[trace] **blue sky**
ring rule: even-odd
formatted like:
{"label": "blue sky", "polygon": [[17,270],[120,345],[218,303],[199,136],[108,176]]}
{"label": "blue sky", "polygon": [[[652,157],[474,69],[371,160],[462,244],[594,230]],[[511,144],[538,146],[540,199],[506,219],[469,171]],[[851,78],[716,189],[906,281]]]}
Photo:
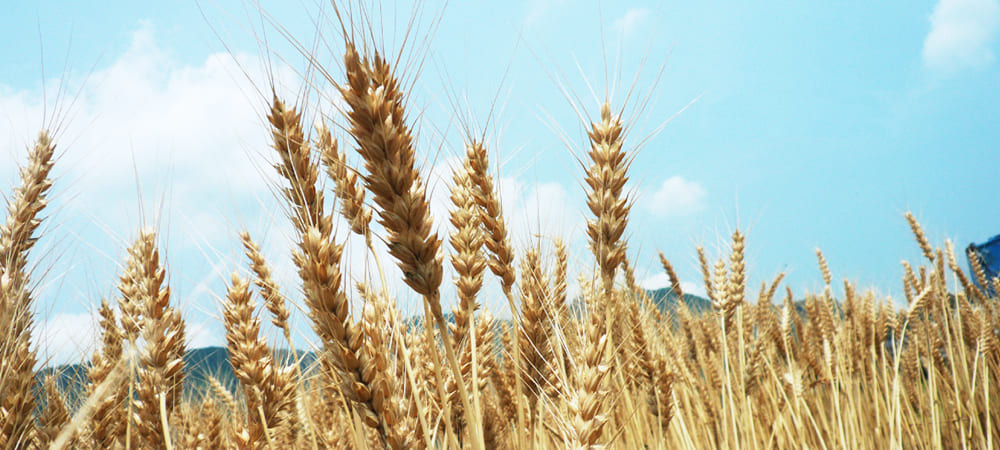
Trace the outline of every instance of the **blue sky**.
{"label": "blue sky", "polygon": [[[534,235],[563,235],[572,243],[574,267],[586,273],[591,265],[581,228],[586,219],[581,168],[575,159],[586,145],[584,125],[573,106],[594,119],[605,93],[618,108],[632,87],[624,116],[630,129],[626,148],[643,142],[630,172],[635,203],[629,226],[630,255],[648,286],[663,285],[654,253],[662,249],[691,287],[700,286],[694,247],[701,244],[716,256],[735,225],[747,230],[752,287],[785,270],[787,282],[798,294],[822,289],[813,248],[822,248],[835,275],[899,298],[901,260],[920,261],[902,214],[912,209],[937,244],[950,237],[958,248],[1000,232],[993,200],[998,190],[1000,101],[999,6],[996,0],[949,0],[893,2],[576,2],[565,0],[526,1],[423,3],[404,78],[414,86],[408,100],[419,131],[420,159],[432,189],[439,230],[445,234],[448,167],[459,157],[463,122],[480,129],[489,116],[489,144],[500,167],[505,206],[519,247],[531,244]],[[7,154],[0,167],[6,187],[15,182],[15,164],[41,125],[60,118],[57,194],[38,253],[40,348],[58,362],[86,352],[92,340],[91,312],[102,297],[112,297],[124,250],[144,220],[161,228],[173,289],[189,323],[193,346],[223,343],[217,300],[230,271],[244,268],[235,233],[246,227],[262,242],[288,293],[295,294],[293,269],[287,256],[290,232],[274,194],[263,118],[268,70],[289,98],[302,91],[305,59],[253,6],[237,0],[200,2],[7,2],[0,26],[0,146]],[[316,55],[337,76],[341,45],[327,4],[262,1],[260,7],[294,39],[311,45],[319,28],[324,40]],[[376,27],[395,50],[412,7],[401,2],[384,7]],[[356,274],[372,264],[349,241],[346,259]],[[334,112],[333,104],[314,93],[307,116]],[[300,340],[309,341],[308,325],[299,318]],[[504,315],[503,302],[489,300],[492,311]],[[402,285],[389,286],[412,306]],[[312,83],[319,92],[331,92],[328,83]]]}

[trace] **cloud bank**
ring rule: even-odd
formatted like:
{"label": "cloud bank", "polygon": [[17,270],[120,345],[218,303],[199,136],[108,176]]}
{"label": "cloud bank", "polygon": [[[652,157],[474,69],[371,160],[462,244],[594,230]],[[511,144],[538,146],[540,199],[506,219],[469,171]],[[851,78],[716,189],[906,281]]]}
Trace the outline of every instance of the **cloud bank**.
{"label": "cloud bank", "polygon": [[992,48],[1000,25],[1000,4],[995,0],[939,0],[930,17],[931,28],[924,42],[922,56],[924,65],[931,70],[947,74],[952,74],[964,69],[980,67],[991,64],[995,58]]}
{"label": "cloud bank", "polygon": [[[232,270],[247,271],[236,233],[247,228],[263,250],[283,291],[294,301],[301,297],[290,255],[294,234],[273,191],[277,185],[264,117],[270,99],[269,72],[285,98],[295,98],[302,83],[293,68],[253,55],[217,53],[191,64],[180,63],[157,41],[154,26],[144,23],[134,34],[125,51],[108,64],[68,88],[78,96],[57,135],[60,157],[55,170],[59,176],[52,202],[59,223],[39,242],[58,251],[36,250],[61,278],[60,283],[48,285],[36,303],[38,327],[34,340],[43,360],[57,364],[87,359],[96,342],[96,319],[91,313],[101,297],[114,301],[121,261],[140,224],[157,226],[172,290],[172,303],[179,305],[187,323],[189,346],[224,345],[219,301]],[[518,250],[538,242],[550,245],[552,236],[568,237],[582,229],[583,217],[562,184],[496,176],[511,238]],[[0,145],[6,144],[10,157],[0,161],[0,172],[9,186],[17,181],[14,161],[24,161],[23,149],[47,121],[41,88],[11,88],[0,83]],[[429,162],[425,169],[435,223],[448,253],[448,190],[457,157]],[[346,273],[345,287],[366,279],[378,281],[377,268],[362,239],[353,236],[338,214],[337,239],[346,243],[342,264]],[[400,296],[404,315],[419,311],[419,302],[405,286],[400,273],[381,241],[375,247],[392,293]],[[501,296],[487,294],[484,301],[498,317],[510,315]],[[303,334],[300,339],[310,343],[308,320],[294,313],[292,325]],[[450,265],[445,257],[446,277],[441,289],[445,299],[453,300]],[[317,111],[305,111],[303,120],[311,124]],[[65,259],[48,255],[73,254]],[[496,282],[487,274],[487,285]]]}

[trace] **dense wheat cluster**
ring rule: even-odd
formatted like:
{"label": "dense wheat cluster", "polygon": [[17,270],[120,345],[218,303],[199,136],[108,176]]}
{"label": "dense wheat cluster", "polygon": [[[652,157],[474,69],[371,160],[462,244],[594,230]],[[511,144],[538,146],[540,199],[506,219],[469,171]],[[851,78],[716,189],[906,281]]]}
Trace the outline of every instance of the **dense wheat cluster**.
{"label": "dense wheat cluster", "polygon": [[[155,229],[139,230],[123,261],[116,299],[98,301],[100,338],[81,385],[65,387],[41,375],[31,343],[34,287],[26,262],[43,216],[56,146],[45,130],[30,149],[19,185],[8,195],[8,215],[0,230],[0,445],[4,448],[336,448],[989,448],[1000,444],[1000,302],[1000,280],[987,278],[981,267],[963,273],[950,242],[935,248],[912,215],[905,215],[925,259],[904,264],[906,308],[845,281],[841,297],[821,251],[817,253],[825,290],[815,295],[781,288],[783,273],[758,288],[747,285],[746,236],[733,230],[730,249],[713,262],[701,247],[697,251],[710,308],[689,306],[670,260],[658,257],[673,286],[668,301],[653,298],[636,283],[626,239],[630,208],[627,171],[633,159],[621,107],[606,102],[593,108],[580,174],[586,188],[592,276],[581,278],[579,298],[568,295],[570,250],[558,237],[515,249],[508,234],[486,142],[470,138],[457,152],[465,156],[451,176],[449,225],[433,224],[424,179],[415,162],[419,152],[400,67],[376,46],[345,35],[342,70],[326,69],[342,99],[338,125],[307,126],[300,115],[303,108],[275,95],[267,114],[275,172],[297,242],[290,257],[297,271],[298,285],[278,285],[268,260],[248,232],[231,237],[246,251],[246,261],[232,261],[227,291],[218,294],[230,360],[238,386],[226,386],[212,377],[203,391],[184,392],[185,323],[171,295]],[[357,277],[341,258],[348,232],[363,236],[374,259],[373,242],[384,241],[404,280],[423,304],[423,320],[406,320],[384,283]],[[289,316],[301,310],[308,316],[318,347],[299,353],[292,344]],[[495,283],[511,310],[509,315],[481,307]],[[455,283],[455,299],[442,298],[442,283]],[[330,130],[344,130],[351,148],[344,149]],[[277,345],[265,338],[271,325],[285,340]],[[335,214],[341,214],[351,227],[338,231]],[[352,167],[348,153],[356,150],[362,163]],[[446,260],[456,278],[444,278]],[[455,305],[447,316],[441,304]]]}

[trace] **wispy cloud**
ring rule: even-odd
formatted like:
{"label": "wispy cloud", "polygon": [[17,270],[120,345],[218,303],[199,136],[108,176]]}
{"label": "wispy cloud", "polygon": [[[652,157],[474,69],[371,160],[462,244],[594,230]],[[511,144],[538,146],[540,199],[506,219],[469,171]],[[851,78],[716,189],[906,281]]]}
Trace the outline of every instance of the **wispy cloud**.
{"label": "wispy cloud", "polygon": [[613,29],[624,38],[628,38],[636,33],[647,21],[651,12],[648,8],[639,7],[630,9],[622,16],[613,21]]}
{"label": "wispy cloud", "polygon": [[567,0],[533,0],[529,2],[527,12],[524,19],[524,25],[529,28],[539,25],[543,18],[553,10],[563,6],[567,3]]}
{"label": "wispy cloud", "polygon": [[687,180],[680,176],[673,176],[664,181],[658,190],[653,193],[647,200],[646,205],[648,210],[654,214],[663,217],[680,217],[693,215],[703,210],[705,206],[706,191],[700,183]]}
{"label": "wispy cloud", "polygon": [[931,70],[946,74],[952,74],[963,69],[985,66],[993,62],[995,58],[992,48],[1000,25],[1000,4],[995,0],[939,0],[930,17],[931,28],[924,42],[922,55],[924,65]]}

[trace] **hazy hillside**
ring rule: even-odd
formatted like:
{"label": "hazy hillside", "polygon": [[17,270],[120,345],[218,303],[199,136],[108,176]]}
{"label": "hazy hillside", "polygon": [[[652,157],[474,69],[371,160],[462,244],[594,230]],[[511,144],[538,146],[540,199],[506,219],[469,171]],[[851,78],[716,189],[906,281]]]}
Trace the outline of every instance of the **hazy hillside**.
{"label": "hazy hillside", "polygon": [[[206,347],[202,348],[189,349],[185,357],[185,392],[197,392],[203,389],[211,375],[227,386],[236,386],[236,381],[228,359],[228,350],[223,347]],[[38,372],[39,381],[53,373],[59,373],[58,382],[63,389],[81,385],[86,381],[86,369],[90,363],[83,364],[69,364],[46,368]],[[677,309],[678,299],[668,288],[646,291],[650,298],[665,314]],[[693,312],[702,312],[711,309],[710,301],[697,295],[685,294],[684,301]],[[315,364],[315,353],[299,351],[300,366],[305,370]],[[422,326],[423,315],[414,315],[404,321],[408,327]],[[286,360],[291,356],[286,350],[278,349],[277,354],[278,360]],[[453,316],[448,312],[445,316],[450,322]],[[510,323],[506,319],[499,322]]]}
{"label": "hazy hillside", "polygon": [[[233,390],[239,385],[229,361],[229,356],[227,348],[221,347],[206,347],[202,348],[189,349],[184,358],[185,365],[184,392],[188,394],[198,394],[208,388],[209,376],[214,377],[225,386]],[[57,374],[57,382],[63,392],[67,393],[69,402],[73,404],[80,400],[81,387],[87,382],[87,373],[88,363],[81,364],[70,364],[44,368],[37,373],[37,378],[39,389],[46,376]],[[315,353],[298,351],[298,360],[303,371],[311,369],[316,361]],[[278,361],[290,361],[292,356],[290,352],[284,349],[279,349],[274,352]]]}

